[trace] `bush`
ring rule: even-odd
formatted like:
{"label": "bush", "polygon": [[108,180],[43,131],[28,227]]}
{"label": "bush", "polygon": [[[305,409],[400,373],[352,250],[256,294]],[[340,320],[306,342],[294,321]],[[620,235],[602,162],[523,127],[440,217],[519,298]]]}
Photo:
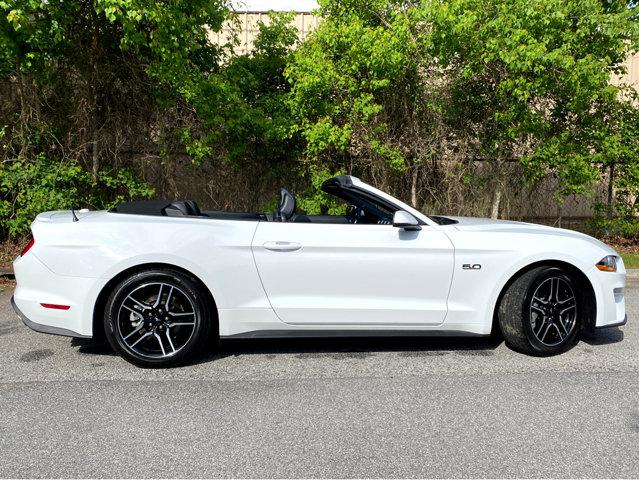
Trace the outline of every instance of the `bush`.
{"label": "bush", "polygon": [[630,240],[639,240],[639,218],[635,217],[628,217],[606,218],[599,216],[597,216],[590,221],[589,228],[591,234],[599,238],[606,238],[619,237]]}
{"label": "bush", "polygon": [[88,208],[99,209],[110,208],[128,199],[136,197],[148,198],[155,192],[144,182],[136,179],[132,171],[128,169],[101,170],[95,178],[75,161],[62,162],[40,155],[30,162],[17,160],[0,164],[0,226],[2,230],[2,237],[16,237],[28,233],[32,221],[38,213],[51,210]]}

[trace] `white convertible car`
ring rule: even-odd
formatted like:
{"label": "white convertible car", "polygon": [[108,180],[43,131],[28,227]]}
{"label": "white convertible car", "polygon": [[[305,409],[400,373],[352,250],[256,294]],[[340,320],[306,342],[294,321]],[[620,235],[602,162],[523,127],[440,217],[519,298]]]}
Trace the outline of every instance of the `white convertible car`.
{"label": "white convertible car", "polygon": [[140,366],[165,366],[182,363],[203,347],[213,348],[219,337],[389,335],[488,335],[499,329],[512,349],[535,355],[553,355],[571,347],[582,330],[623,325],[626,321],[624,297],[625,268],[616,252],[596,239],[573,231],[516,222],[426,215],[350,175],[327,180],[321,189],[345,202],[347,215],[297,215],[294,196],[282,188],[278,210],[272,214],[202,211],[191,201],[153,201],[125,203],[111,211],[58,211],[39,214],[32,225],[33,239],[14,263],[17,285],[12,303],[25,324],[37,331],[76,337],[105,337],[122,357]]}

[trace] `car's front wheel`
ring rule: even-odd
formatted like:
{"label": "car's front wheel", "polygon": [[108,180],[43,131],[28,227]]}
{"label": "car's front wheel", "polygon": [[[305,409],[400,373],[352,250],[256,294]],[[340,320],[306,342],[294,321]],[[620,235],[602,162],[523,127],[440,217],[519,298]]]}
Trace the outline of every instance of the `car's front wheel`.
{"label": "car's front wheel", "polygon": [[105,332],[111,346],[125,359],[139,366],[148,367],[163,367],[174,366],[185,362],[200,350],[205,340],[210,337],[211,316],[206,298],[195,279],[181,272],[168,269],[152,269],[135,273],[121,281],[114,289],[107,301],[105,313]]}
{"label": "car's front wheel", "polygon": [[507,344],[516,350],[533,355],[546,356],[561,353],[573,345],[581,328],[584,310],[579,299],[578,290],[575,280],[568,272],[556,267],[541,266],[533,269],[521,275],[508,287],[501,300],[498,311],[498,318],[503,335]]}

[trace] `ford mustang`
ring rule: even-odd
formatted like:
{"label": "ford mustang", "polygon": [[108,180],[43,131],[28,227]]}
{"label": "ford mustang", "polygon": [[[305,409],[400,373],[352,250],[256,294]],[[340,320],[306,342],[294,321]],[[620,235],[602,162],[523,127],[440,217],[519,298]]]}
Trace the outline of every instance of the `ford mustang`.
{"label": "ford mustang", "polygon": [[509,221],[427,215],[352,176],[343,175],[325,181],[321,189],[343,204],[343,215],[308,215],[296,212],[296,198],[281,188],[277,211],[269,213],[202,212],[194,201],[155,201],[127,202],[109,211],[60,211],[40,213],[32,224],[33,238],[13,264],[17,284],[11,304],[26,325],[39,332],[86,338],[105,338],[123,358],[139,366],[162,367],[184,363],[203,348],[214,348],[220,337],[346,336],[351,335],[465,335],[486,336],[499,331],[512,349],[541,357],[567,351],[585,330],[623,325],[626,321],[624,296],[625,270],[620,256],[604,243],[575,231]]}

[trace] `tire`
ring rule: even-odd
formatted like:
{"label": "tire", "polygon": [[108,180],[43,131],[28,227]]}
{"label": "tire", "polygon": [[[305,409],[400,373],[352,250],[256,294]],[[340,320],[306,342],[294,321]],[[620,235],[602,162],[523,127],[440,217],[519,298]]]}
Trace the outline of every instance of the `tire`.
{"label": "tire", "polygon": [[198,353],[214,334],[217,338],[217,323],[204,294],[194,278],[179,271],[168,269],[150,269],[130,275],[115,286],[106,303],[104,322],[106,337],[116,352],[129,362],[141,367],[160,368],[177,366],[185,363]]}
{"label": "tire", "polygon": [[498,319],[506,344],[515,350],[535,356],[549,356],[561,353],[573,346],[583,325],[584,312],[583,303],[579,297],[577,283],[571,275],[564,270],[556,267],[541,266],[526,272],[514,280],[504,293],[498,308]]}

